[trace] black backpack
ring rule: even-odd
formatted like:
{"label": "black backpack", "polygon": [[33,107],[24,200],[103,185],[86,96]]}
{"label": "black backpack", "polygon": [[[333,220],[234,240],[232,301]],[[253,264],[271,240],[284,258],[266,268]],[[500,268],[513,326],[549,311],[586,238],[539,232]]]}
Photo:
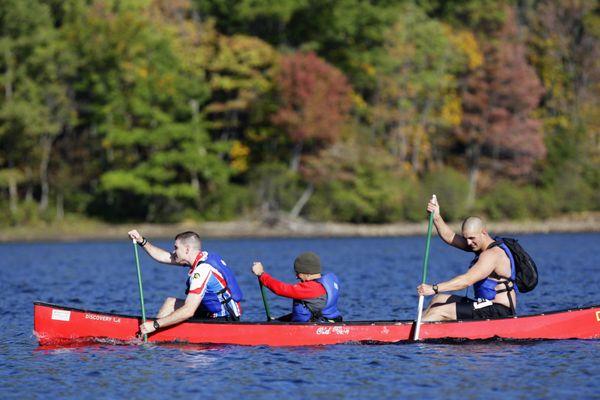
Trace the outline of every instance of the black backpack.
{"label": "black backpack", "polygon": [[495,238],[496,242],[500,242],[506,245],[512,254],[515,265],[515,282],[520,293],[525,293],[531,291],[537,286],[538,280],[538,272],[536,264],[531,257],[521,246],[516,239],[510,238]]}

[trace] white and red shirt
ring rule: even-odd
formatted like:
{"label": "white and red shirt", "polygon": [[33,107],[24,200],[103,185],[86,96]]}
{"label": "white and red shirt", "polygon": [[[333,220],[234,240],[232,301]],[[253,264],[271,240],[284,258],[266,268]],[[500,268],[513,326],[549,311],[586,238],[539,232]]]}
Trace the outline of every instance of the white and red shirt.
{"label": "white and red shirt", "polygon": [[[205,262],[209,254],[205,251],[201,251],[188,271],[188,293],[199,294],[203,299],[208,292],[218,296],[219,300],[226,300],[223,296],[232,297],[229,292],[222,293],[227,286],[227,282],[220,272],[213,266]],[[232,300],[228,303],[237,316],[241,315],[241,308],[239,303]],[[211,316],[216,317],[227,316],[228,314],[224,304],[221,304],[221,310]]]}

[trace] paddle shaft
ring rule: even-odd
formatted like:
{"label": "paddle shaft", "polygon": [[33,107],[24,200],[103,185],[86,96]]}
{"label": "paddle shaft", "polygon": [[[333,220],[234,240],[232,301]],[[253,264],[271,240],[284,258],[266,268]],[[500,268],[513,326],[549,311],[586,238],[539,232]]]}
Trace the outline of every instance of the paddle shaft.
{"label": "paddle shaft", "polygon": [[267,321],[271,321],[272,320],[267,299],[266,289],[262,283],[260,282],[260,278],[258,277],[257,276],[261,292],[263,302],[266,314],[267,320]]}
{"label": "paddle shaft", "polygon": [[[146,318],[144,300],[143,290],[142,283],[141,271],[138,252],[137,243],[134,238],[133,241],[134,251],[137,270],[137,274],[139,291],[141,308],[142,316],[142,322],[144,323],[146,322]],[[144,341],[147,342],[147,334],[144,334],[143,337]]]}
{"label": "paddle shaft", "polygon": [[[429,219],[427,235],[426,246],[423,267],[422,284],[426,284],[430,245],[431,237],[433,222],[433,212],[430,212]],[[414,335],[413,340],[418,341],[419,339],[420,328],[421,322],[423,305],[424,301],[424,296],[420,294],[419,299],[418,308],[418,312]]]}

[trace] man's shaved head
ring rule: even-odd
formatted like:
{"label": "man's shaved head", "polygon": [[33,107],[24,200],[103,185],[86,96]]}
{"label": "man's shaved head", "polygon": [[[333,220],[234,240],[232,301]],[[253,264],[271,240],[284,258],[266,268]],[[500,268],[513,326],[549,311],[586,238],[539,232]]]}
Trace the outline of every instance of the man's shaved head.
{"label": "man's shaved head", "polygon": [[465,232],[469,232],[478,233],[482,232],[485,228],[485,225],[482,219],[476,216],[470,216],[463,221],[462,227],[462,231]]}
{"label": "man's shaved head", "polygon": [[473,252],[481,252],[487,247],[492,240],[485,229],[485,225],[482,219],[476,216],[472,216],[465,219],[462,225],[462,234],[467,243],[467,245]]}

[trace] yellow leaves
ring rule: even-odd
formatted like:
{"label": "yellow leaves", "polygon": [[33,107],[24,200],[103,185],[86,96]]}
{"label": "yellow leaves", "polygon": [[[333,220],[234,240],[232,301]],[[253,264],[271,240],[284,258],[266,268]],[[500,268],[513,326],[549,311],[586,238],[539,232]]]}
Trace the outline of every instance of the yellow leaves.
{"label": "yellow leaves", "polygon": [[247,159],[235,159],[237,160],[232,160],[230,164],[231,168],[238,173],[242,173],[248,170],[248,164]]}
{"label": "yellow leaves", "polygon": [[147,68],[142,66],[143,67],[139,67],[137,73],[138,71],[138,75],[142,78],[147,78],[148,76],[148,70]]}
{"label": "yellow leaves", "polygon": [[144,79],[148,78],[149,73],[149,69],[144,65],[139,65],[131,61],[121,61],[121,69],[122,67],[124,81],[131,83],[137,82],[139,78]]}
{"label": "yellow leaves", "polygon": [[242,173],[248,170],[248,157],[250,153],[250,148],[239,141],[235,140],[232,145],[230,152],[231,163],[230,164],[233,169],[239,173]]}
{"label": "yellow leaves", "polygon": [[551,117],[545,118],[544,122],[547,128],[557,128],[566,129],[564,130],[571,128],[572,123],[570,119],[567,115],[561,114]]}
{"label": "yellow leaves", "polygon": [[369,106],[362,96],[354,91],[352,91],[350,95],[351,99],[351,102],[354,108],[359,112],[364,112],[368,111]]}
{"label": "yellow leaves", "polygon": [[470,70],[476,69],[483,64],[484,58],[483,54],[480,49],[477,40],[472,32],[468,31],[462,31],[453,35],[449,35],[450,40],[456,47],[462,51],[467,58],[468,62],[468,66]]}
{"label": "yellow leaves", "polygon": [[238,111],[236,112],[241,112],[245,110],[249,107],[249,102],[243,99],[238,98],[234,99],[224,102],[215,102],[211,103],[205,107],[205,111],[209,113],[222,113],[233,112]]}
{"label": "yellow leaves", "polygon": [[233,158],[246,157],[250,154],[250,148],[239,141],[237,140],[233,142],[230,152],[230,156]]}
{"label": "yellow leaves", "polygon": [[277,53],[274,48],[259,38],[242,35],[235,35],[230,37],[222,36],[221,41],[222,51],[226,48],[230,49],[235,57],[240,61],[240,67],[244,66],[248,66],[252,68],[269,68],[277,58]]}
{"label": "yellow leaves", "polygon": [[105,138],[101,141],[101,145],[103,149],[108,149],[112,148],[112,141],[107,138]]}
{"label": "yellow leaves", "polygon": [[364,72],[369,76],[375,76],[377,72],[375,66],[369,63],[363,63],[361,66]]}
{"label": "yellow leaves", "polygon": [[258,38],[242,35],[229,36],[221,35],[217,39],[217,44],[218,51],[214,58],[209,61],[208,69],[217,73],[225,74],[232,73],[240,77],[244,77],[248,79],[265,79],[273,65],[277,63],[278,57],[277,51],[267,43]]}
{"label": "yellow leaves", "polygon": [[459,97],[455,95],[456,96],[448,96],[445,98],[440,111],[440,117],[442,124],[446,125],[455,126],[459,126],[461,122],[462,118],[462,109],[461,102]]}

